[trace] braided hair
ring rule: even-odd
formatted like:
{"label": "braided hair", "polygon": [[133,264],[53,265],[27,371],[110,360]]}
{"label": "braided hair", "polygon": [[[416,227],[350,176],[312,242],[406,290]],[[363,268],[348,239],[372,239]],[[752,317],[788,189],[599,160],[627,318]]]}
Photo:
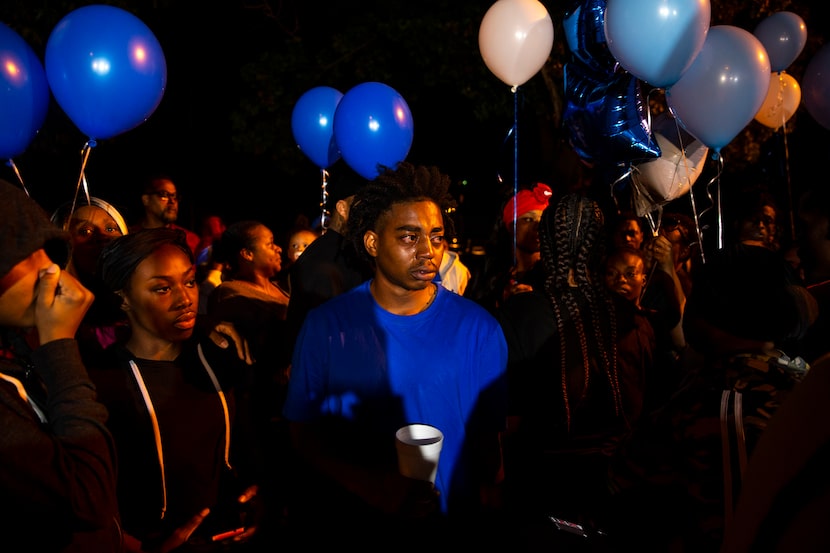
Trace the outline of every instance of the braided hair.
{"label": "braided hair", "polygon": [[347,237],[357,253],[373,266],[375,260],[365,250],[363,238],[367,231],[374,230],[380,217],[396,204],[418,201],[431,201],[437,204],[442,211],[446,234],[452,234],[454,230],[453,220],[447,214],[456,207],[456,202],[449,191],[451,179],[434,166],[417,166],[407,162],[401,162],[395,169],[387,168],[377,177],[360,188],[356,193],[349,212]]}
{"label": "braided hair", "polygon": [[612,299],[601,278],[605,249],[604,216],[598,204],[579,194],[568,194],[560,199],[554,208],[544,210],[540,223],[540,258],[546,273],[545,290],[554,310],[560,344],[559,366],[564,407],[569,429],[571,421],[568,351],[567,330],[572,330],[578,338],[582,364],[582,391],[587,390],[591,377],[592,354],[597,353],[599,367],[607,379],[617,416],[623,414],[622,403],[617,367],[617,354],[616,313]]}

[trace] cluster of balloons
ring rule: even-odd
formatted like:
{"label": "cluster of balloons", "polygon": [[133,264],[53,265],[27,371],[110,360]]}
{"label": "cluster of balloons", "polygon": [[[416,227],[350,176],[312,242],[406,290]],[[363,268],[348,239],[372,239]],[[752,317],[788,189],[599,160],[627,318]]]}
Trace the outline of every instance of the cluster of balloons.
{"label": "cluster of balloons", "polygon": [[158,41],[150,29],[139,19],[127,11],[109,5],[90,5],[76,9],[63,17],[50,34],[46,47],[44,66],[25,41],[7,26],[0,24],[0,152],[0,158],[10,159],[24,152],[39,130],[45,120],[51,91],[57,103],[76,126],[91,142],[112,137],[132,129],[148,119],[160,103],[166,86],[167,72],[165,57]]}
{"label": "cluster of balloons", "polygon": [[573,59],[565,64],[565,94],[566,104],[562,119],[571,144],[578,155],[586,161],[613,164],[639,159],[652,159],[660,156],[660,150],[649,129],[647,118],[647,106],[644,100],[640,81],[632,73],[622,69],[609,48],[605,26],[607,7],[606,0],[584,0],[568,7],[563,21],[567,43]]}
{"label": "cluster of balloons", "polygon": [[406,158],[412,144],[414,129],[411,111],[403,97],[394,88],[379,82],[365,82],[350,89],[344,94],[334,88],[323,86],[313,88],[305,92],[295,104],[292,113],[291,126],[294,139],[300,150],[323,171],[342,158],[357,173],[370,181],[378,176],[383,167],[394,167]]}
{"label": "cluster of balloons", "polygon": [[[635,184],[656,201],[664,203],[688,191],[700,172],[709,149],[717,154],[753,119],[773,128],[781,127],[795,112],[801,100],[801,88],[785,70],[798,56],[806,43],[806,26],[799,16],[790,12],[776,12],[762,21],[753,33],[731,25],[712,25],[710,0],[571,0],[563,22],[572,57],[565,67],[565,95],[567,103],[563,119],[573,147],[583,159],[611,164],[630,164],[636,175]],[[669,115],[651,125],[640,87],[642,83],[664,90]],[[824,87],[812,84],[806,104],[830,125],[830,78]],[[828,72],[830,50],[823,66],[804,76],[806,80]]]}

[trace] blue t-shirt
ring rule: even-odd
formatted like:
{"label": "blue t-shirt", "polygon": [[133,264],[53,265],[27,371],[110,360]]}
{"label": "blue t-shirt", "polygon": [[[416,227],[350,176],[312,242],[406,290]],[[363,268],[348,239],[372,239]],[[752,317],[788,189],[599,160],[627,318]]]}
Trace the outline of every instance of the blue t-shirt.
{"label": "blue t-shirt", "polygon": [[477,456],[472,453],[472,437],[480,435],[493,435],[504,428],[507,411],[506,369],[507,351],[505,339],[497,320],[478,304],[438,286],[437,295],[431,306],[422,313],[406,316],[392,314],[380,307],[371,295],[368,281],[309,312],[295,346],[291,374],[283,414],[289,421],[309,421],[327,418],[338,430],[335,435],[344,440],[341,450],[353,452],[355,462],[388,466],[395,461],[395,430],[408,423],[431,424],[445,434],[435,484],[440,491],[443,511],[452,513],[478,500],[478,481],[473,477]]}

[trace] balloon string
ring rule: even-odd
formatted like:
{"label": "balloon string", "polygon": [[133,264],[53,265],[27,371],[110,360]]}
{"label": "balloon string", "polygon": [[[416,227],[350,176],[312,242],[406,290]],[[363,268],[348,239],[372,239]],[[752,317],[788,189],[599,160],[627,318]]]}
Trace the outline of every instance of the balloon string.
{"label": "balloon string", "polygon": [[[661,223],[663,212],[663,205],[657,205],[656,209],[646,214],[646,218],[651,228],[653,237],[657,237],[659,234],[659,228]],[[652,261],[646,280],[642,289],[639,298],[641,301],[644,296],[646,290],[651,283],[656,270],[658,263]],[[655,222],[653,217],[656,210],[657,214],[657,221]]]}
{"label": "balloon string", "polygon": [[321,168],[321,201],[320,205],[321,209],[321,227],[323,235],[328,229],[331,213],[328,209],[328,194],[327,185],[328,173],[325,168]]}
{"label": "balloon string", "polygon": [[[689,192],[691,193],[692,182],[691,181],[691,170],[689,166],[689,162],[683,141],[683,134],[677,119],[674,119],[677,138],[677,142],[680,146],[681,160],[685,174],[686,180],[689,180]],[[682,184],[681,179],[672,178],[672,182],[677,182],[679,188]],[[673,194],[678,190],[671,190],[669,194]],[[677,168],[675,168],[675,173],[674,178],[676,176]]]}
{"label": "balloon string", "polygon": [[82,161],[80,173],[76,188],[72,206],[70,213],[70,217],[74,210],[81,187],[83,185],[87,200],[89,203],[89,198],[88,185],[85,174],[85,170],[91,150],[96,146],[96,142],[93,140],[88,140],[85,144],[82,150]]}
{"label": "balloon string", "polygon": [[7,160],[7,166],[9,166],[14,172],[17,178],[20,183],[22,188],[27,195],[27,196],[31,197],[31,196],[26,186],[16,165],[12,159]]}
{"label": "balloon string", "polygon": [[695,231],[697,239],[698,248],[701,258],[701,262],[705,265],[705,257],[702,245],[702,234],[694,194],[693,184],[690,184],[689,196],[693,219],[695,226]]}
{"label": "balloon string", "polygon": [[510,87],[514,97],[514,120],[513,124],[514,134],[513,138],[514,152],[514,169],[513,174],[514,178],[513,189],[513,255],[513,267],[518,267],[517,238],[517,205],[518,183],[519,176],[518,171],[518,86]]}
{"label": "balloon string", "polygon": [[[683,134],[681,130],[677,117],[672,116],[675,123],[675,128],[677,135],[677,141],[680,146],[681,157],[686,173],[686,177],[689,181],[689,198],[692,215],[695,226],[695,230],[698,248],[701,258],[701,262],[705,264],[705,255],[702,246],[702,233],[699,220],[700,215],[697,212],[697,208],[694,193],[694,183],[689,176],[691,172],[686,154],[685,146],[682,139]],[[705,157],[703,162],[705,165]]]}
{"label": "balloon string", "polygon": [[723,171],[723,160],[719,152],[715,153],[718,163],[718,172],[712,181],[716,181],[717,205],[717,211],[716,211],[718,227],[717,243],[718,249],[722,249],[724,246],[724,235],[723,212],[721,188],[720,177]]}
{"label": "balloon string", "polygon": [[796,238],[795,219],[794,211],[792,187],[790,175],[789,160],[789,153],[787,140],[786,121],[784,113],[782,111],[782,119],[785,119],[782,123],[783,145],[784,149],[785,171],[788,199],[791,238],[794,242]]}
{"label": "balloon string", "polygon": [[627,170],[620,176],[613,181],[610,185],[609,191],[611,198],[614,202],[617,212],[620,213],[620,209],[618,200],[614,192],[618,184],[630,176],[634,179],[633,174],[635,170],[638,172],[638,169],[633,169],[631,165],[629,165]]}

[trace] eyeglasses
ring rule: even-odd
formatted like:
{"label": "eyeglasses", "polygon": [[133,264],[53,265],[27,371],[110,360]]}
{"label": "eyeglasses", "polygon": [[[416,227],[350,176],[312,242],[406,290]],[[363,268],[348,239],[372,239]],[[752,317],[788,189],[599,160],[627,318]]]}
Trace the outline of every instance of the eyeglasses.
{"label": "eyeglasses", "polygon": [[152,192],[152,194],[157,196],[161,199],[167,201],[178,201],[180,198],[178,194],[174,193],[167,192],[167,191],[160,190]]}

